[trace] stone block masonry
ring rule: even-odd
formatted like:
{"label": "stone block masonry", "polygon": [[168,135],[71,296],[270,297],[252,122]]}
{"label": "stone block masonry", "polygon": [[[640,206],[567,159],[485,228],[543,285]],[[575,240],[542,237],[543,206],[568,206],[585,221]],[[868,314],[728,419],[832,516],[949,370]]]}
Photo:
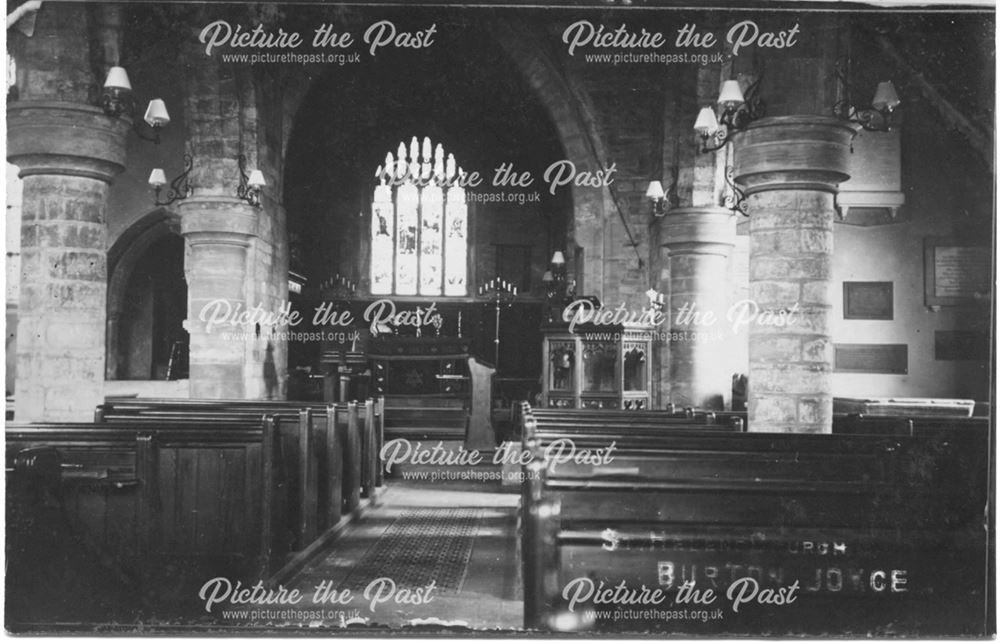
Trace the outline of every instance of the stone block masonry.
{"label": "stone block masonry", "polygon": [[837,184],[845,179],[851,129],[842,123],[825,117],[794,116],[764,119],[755,123],[739,137],[736,178],[748,193],[750,216],[750,296],[762,312],[786,316],[787,324],[754,323],[750,326],[749,349],[749,431],[770,432],[825,433],[832,432],[832,348],[830,332],[834,205]]}
{"label": "stone block masonry", "polygon": [[103,401],[107,272],[105,219],[108,187],[114,175],[123,168],[124,140],[128,123],[106,117],[99,109],[70,103],[23,101],[8,106],[9,137],[8,159],[19,167],[23,181],[21,244],[21,288],[19,305],[15,415],[20,421],[91,421],[95,406]]}
{"label": "stone block masonry", "polygon": [[[724,325],[729,293],[719,285],[726,283],[727,261],[735,239],[735,223],[729,210],[710,206],[673,209],[663,219],[663,234],[669,254],[670,296],[670,328],[672,340],[669,345],[670,378],[670,401],[682,407],[691,406],[708,409],[722,410],[729,395],[733,366],[725,358],[728,352],[721,337],[715,341],[704,341],[704,336]],[[717,321],[709,325],[694,321],[695,313],[702,321],[709,314]]]}

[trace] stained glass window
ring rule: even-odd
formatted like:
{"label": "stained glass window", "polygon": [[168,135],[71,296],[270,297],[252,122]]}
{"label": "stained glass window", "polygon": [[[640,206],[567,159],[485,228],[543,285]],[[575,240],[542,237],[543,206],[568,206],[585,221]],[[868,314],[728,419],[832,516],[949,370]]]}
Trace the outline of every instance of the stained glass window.
{"label": "stained glass window", "polygon": [[390,151],[376,173],[377,184],[373,195],[371,229],[371,293],[379,294],[446,296],[463,296],[467,294],[468,214],[464,189],[461,185],[466,176],[451,154],[446,155],[441,145],[434,146],[426,136],[421,143],[415,136],[408,146],[401,142],[394,156]]}

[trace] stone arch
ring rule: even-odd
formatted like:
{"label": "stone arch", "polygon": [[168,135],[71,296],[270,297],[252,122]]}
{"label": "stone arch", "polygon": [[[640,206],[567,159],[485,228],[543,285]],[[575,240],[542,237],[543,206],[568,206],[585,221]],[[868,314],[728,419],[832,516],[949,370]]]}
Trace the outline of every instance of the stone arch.
{"label": "stone arch", "polygon": [[119,379],[124,359],[120,345],[120,337],[122,313],[125,308],[127,292],[130,279],[152,246],[172,236],[180,237],[180,218],[176,213],[166,208],[158,208],[141,217],[122,233],[108,251],[108,271],[105,378],[110,380]]}
{"label": "stone arch", "polygon": [[[545,38],[533,36],[533,28],[528,24],[512,20],[499,20],[493,32],[497,41],[521,72],[541,103],[548,111],[559,136],[567,158],[579,167],[597,168],[609,156],[595,125],[594,109],[585,91],[578,87],[570,74],[561,71],[543,45]],[[584,274],[577,276],[579,292],[596,295],[603,300],[605,288],[605,251],[606,235],[605,226],[606,214],[613,206],[608,191],[572,186],[573,217],[567,232],[567,246],[575,245],[583,249],[586,261],[582,269]]]}
{"label": "stone arch", "polygon": [[[517,69],[550,117],[567,160],[571,161],[580,169],[597,170],[610,158],[598,130],[594,108],[587,93],[572,76],[563,70],[545,46],[546,37],[536,32],[531,25],[512,19],[501,19],[490,24],[489,33]],[[606,228],[607,213],[615,210],[610,192],[605,187],[599,190],[589,187],[571,186],[572,218],[567,221],[566,244],[570,252],[575,247],[583,248],[585,260],[582,275],[576,275],[578,292],[586,291],[603,299],[608,282],[616,281],[605,276],[608,236]],[[281,157],[286,160],[291,131],[287,131],[281,147],[286,151]],[[302,90],[301,83],[285,80],[289,88]],[[298,97],[296,108],[301,108],[306,99],[303,91]]]}

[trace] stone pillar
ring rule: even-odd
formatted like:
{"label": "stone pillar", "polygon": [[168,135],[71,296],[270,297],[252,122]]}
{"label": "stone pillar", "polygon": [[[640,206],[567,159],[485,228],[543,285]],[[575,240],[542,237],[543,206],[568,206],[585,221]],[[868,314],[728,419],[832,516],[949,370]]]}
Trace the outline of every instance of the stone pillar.
{"label": "stone pillar", "polygon": [[210,328],[211,319],[201,313],[212,302],[218,301],[222,312],[229,310],[234,317],[247,308],[247,268],[248,246],[257,233],[257,210],[239,199],[222,196],[193,196],[182,201],[178,208],[181,213],[181,234],[186,239],[187,250],[185,273],[188,289],[188,318],[184,324],[190,335],[190,397],[195,398],[222,399],[245,399],[245,371],[249,341],[241,336],[227,337],[224,333],[254,333],[255,327],[220,325]]}
{"label": "stone pillar", "polygon": [[703,341],[706,337],[713,337],[726,326],[726,312],[728,307],[727,260],[734,243],[735,223],[731,211],[721,208],[709,206],[672,209],[661,223],[662,238],[669,251],[670,277],[670,322],[671,340],[669,344],[670,384],[670,401],[680,406],[722,410],[731,385],[731,370],[722,338]]}
{"label": "stone pillar", "polygon": [[852,128],[846,122],[823,116],[784,116],[757,120],[736,138],[735,178],[749,198],[750,228],[750,297],[757,309],[749,328],[749,430],[759,432],[828,433],[832,431],[832,348],[830,336],[834,199],[839,183],[846,180]]}
{"label": "stone pillar", "polygon": [[106,259],[107,235],[105,221],[108,187],[114,176],[124,169],[125,139],[129,129],[128,121],[107,117],[99,107],[56,101],[19,101],[8,105],[8,160],[19,167],[23,185],[21,237],[21,284],[18,315],[17,373],[15,397],[15,417],[20,421],[92,421],[95,406],[103,401],[107,272]]}

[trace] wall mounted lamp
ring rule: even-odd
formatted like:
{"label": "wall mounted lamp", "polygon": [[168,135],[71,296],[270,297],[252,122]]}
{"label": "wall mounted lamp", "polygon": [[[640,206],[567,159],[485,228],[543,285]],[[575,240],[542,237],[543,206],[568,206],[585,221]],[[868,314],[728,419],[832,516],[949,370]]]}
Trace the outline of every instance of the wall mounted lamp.
{"label": "wall mounted lamp", "polygon": [[832,109],[834,116],[859,125],[865,130],[888,132],[894,127],[894,112],[901,102],[892,81],[882,81],[878,84],[870,106],[864,107],[855,106],[853,97],[856,92],[849,81],[848,70],[850,63],[848,58],[842,56],[835,64],[835,73],[843,90],[843,98],[835,103]]}
{"label": "wall mounted lamp", "polygon": [[665,305],[665,299],[663,294],[652,287],[646,291],[645,294],[649,302],[649,310],[652,312],[661,312]]}
{"label": "wall mounted lamp", "polygon": [[737,80],[727,80],[723,82],[715,107],[707,106],[702,108],[697,117],[694,128],[701,138],[701,153],[719,150],[726,145],[731,135],[746,128],[749,123],[762,117],[765,111],[765,106],[756,93],[763,77],[763,73],[748,87],[744,95]]}
{"label": "wall mounted lamp", "polygon": [[184,171],[170,182],[170,188],[164,201],[160,201],[160,193],[167,182],[163,168],[153,168],[148,180],[149,185],[153,187],[155,194],[154,203],[158,206],[166,206],[176,201],[185,199],[193,193],[193,187],[187,180],[193,166],[193,160],[190,154],[184,154]]}
{"label": "wall mounted lamp", "polygon": [[240,182],[236,192],[237,197],[245,201],[255,207],[260,207],[261,203],[260,198],[262,189],[266,184],[263,174],[259,169],[250,170],[248,175],[246,164],[246,159],[245,155],[241,154],[237,157],[240,173]]}
{"label": "wall mounted lamp", "polygon": [[661,181],[657,180],[651,180],[644,195],[652,202],[654,217],[661,217],[674,208],[679,207],[679,198],[677,190],[679,171],[676,166],[671,169],[672,183],[668,190],[664,191]]}
{"label": "wall mounted lamp", "polygon": [[749,218],[748,203],[744,191],[739,188],[735,182],[734,177],[734,165],[727,165],[725,168],[725,181],[731,191],[724,197],[724,206],[735,214],[740,214]]}
{"label": "wall mounted lamp", "polygon": [[114,66],[109,71],[103,87],[101,98],[101,106],[107,116],[114,118],[120,118],[124,113],[133,119],[133,129],[138,137],[156,144],[160,144],[160,130],[170,122],[170,117],[163,99],[155,98],[150,101],[142,120],[147,124],[152,133],[148,134],[141,129],[139,123],[135,118],[135,104],[131,85],[126,70],[119,66]]}

